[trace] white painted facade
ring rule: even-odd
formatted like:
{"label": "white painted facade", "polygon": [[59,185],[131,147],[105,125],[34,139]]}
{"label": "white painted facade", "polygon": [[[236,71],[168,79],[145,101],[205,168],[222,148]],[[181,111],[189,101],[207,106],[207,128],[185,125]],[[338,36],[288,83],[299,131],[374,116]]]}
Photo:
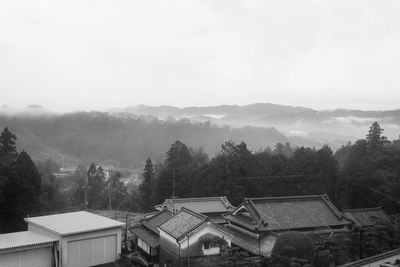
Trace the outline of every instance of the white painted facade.
{"label": "white painted facade", "polygon": [[28,230],[43,234],[44,235],[55,238],[59,240],[57,246],[59,266],[62,267],[86,267],[106,263],[113,262],[117,260],[121,251],[121,227],[90,232],[86,232],[63,236],[28,222]]}
{"label": "white painted facade", "polygon": [[198,250],[193,248],[200,248],[203,255],[216,255],[220,253],[220,247],[213,247],[208,249],[204,249],[204,245],[201,241],[201,237],[208,235],[216,236],[224,239],[229,247],[231,246],[232,236],[219,229],[215,227],[213,223],[208,222],[203,225],[192,231],[186,236],[182,239],[178,241],[173,237],[164,231],[159,228],[160,232],[160,239],[162,246],[167,246],[170,251],[174,252],[175,255],[179,255],[183,257],[187,255],[188,251],[190,251],[189,254],[198,253]]}

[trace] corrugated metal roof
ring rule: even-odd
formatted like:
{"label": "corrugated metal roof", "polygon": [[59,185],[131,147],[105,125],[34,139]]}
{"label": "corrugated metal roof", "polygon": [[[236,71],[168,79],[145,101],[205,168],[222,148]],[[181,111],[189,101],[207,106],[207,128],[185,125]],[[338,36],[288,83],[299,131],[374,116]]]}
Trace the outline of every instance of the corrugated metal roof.
{"label": "corrugated metal roof", "polygon": [[357,226],[371,226],[376,224],[377,222],[382,221],[390,221],[390,220],[389,216],[385,213],[381,207],[376,207],[374,208],[354,209],[350,209],[344,210],[344,216],[352,220],[356,223]]}
{"label": "corrugated metal roof", "polygon": [[184,208],[172,217],[160,226],[159,228],[169,234],[174,238],[178,239],[196,228],[205,222],[207,218],[206,216],[196,213],[185,208]]}
{"label": "corrugated metal roof", "polygon": [[124,223],[114,220],[98,215],[84,211],[80,211],[76,212],[73,212],[58,214],[44,216],[25,218],[25,221],[46,229],[51,231],[59,235],[67,235],[106,229],[122,227]]}
{"label": "corrugated metal roof", "polygon": [[181,210],[184,207],[198,213],[224,213],[229,211],[234,208],[225,196],[221,197],[214,197],[192,198],[184,198],[170,199],[166,199],[164,203],[156,206],[157,209],[161,209],[165,208],[173,212]]}
{"label": "corrugated metal roof", "polygon": [[[372,266],[376,266],[375,264],[383,260],[389,260],[389,259],[393,260],[393,257],[398,257],[396,258],[400,260],[400,249],[396,249],[391,251],[385,252],[381,254],[376,255],[356,261],[344,264],[345,265],[341,265],[338,267],[357,267]],[[393,265],[394,267],[397,265]],[[381,263],[379,264],[384,264],[382,263]],[[381,265],[379,266],[384,266],[382,265]]]}
{"label": "corrugated metal roof", "polygon": [[57,240],[32,231],[23,231],[21,232],[17,232],[4,234],[0,234],[0,250],[4,250],[14,248],[30,246],[41,244],[50,243],[57,241]]}

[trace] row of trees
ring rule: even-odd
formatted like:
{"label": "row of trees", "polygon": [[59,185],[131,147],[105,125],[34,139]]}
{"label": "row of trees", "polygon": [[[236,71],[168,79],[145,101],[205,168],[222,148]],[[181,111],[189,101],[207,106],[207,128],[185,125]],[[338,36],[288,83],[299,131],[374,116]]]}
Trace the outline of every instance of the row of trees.
{"label": "row of trees", "polygon": [[387,212],[392,213],[399,212],[400,178],[400,140],[390,142],[382,135],[383,131],[376,122],[370,126],[370,130],[365,139],[359,140],[353,144],[349,143],[334,153],[329,146],[324,146],[320,149],[301,147],[292,148],[289,143],[283,144],[279,143],[272,149],[268,148],[263,151],[253,152],[248,149],[246,143],[242,142],[238,144],[232,141],[225,142],[216,156],[210,160],[207,155],[201,149],[195,150],[178,141],[174,142],[166,154],[164,163],[153,164],[151,159],[147,159],[143,175],[144,179],[139,189],[142,209],[146,211],[151,210],[154,204],[162,202],[165,198],[178,197],[227,196],[234,205],[242,201],[243,197],[251,197],[289,195],[327,193],[331,200],[340,208],[355,208],[379,206],[383,206]]}
{"label": "row of trees", "polygon": [[[262,187],[262,183],[271,181],[268,177],[274,178],[274,183],[280,183],[280,177],[295,176],[303,177],[318,176],[327,189],[331,197],[335,198],[335,188],[337,177],[336,163],[332,151],[327,145],[318,150],[309,148],[293,148],[288,144],[277,144],[273,150],[269,149],[254,153],[249,150],[244,142],[237,144],[232,141],[225,142],[217,156],[209,160],[208,156],[201,150],[194,150],[188,147],[180,141],[176,141],[167,152],[165,162],[154,166],[151,159],[147,159],[143,174],[144,181],[139,188],[142,208],[146,211],[151,210],[154,204],[162,202],[165,198],[178,197],[227,196],[233,204],[238,204],[244,196],[251,197],[257,196],[253,186]],[[285,188],[280,185],[282,195],[296,194],[298,192],[289,187]],[[292,180],[296,182],[300,179],[294,178]],[[259,179],[252,180],[252,178],[263,178],[267,179]]]}

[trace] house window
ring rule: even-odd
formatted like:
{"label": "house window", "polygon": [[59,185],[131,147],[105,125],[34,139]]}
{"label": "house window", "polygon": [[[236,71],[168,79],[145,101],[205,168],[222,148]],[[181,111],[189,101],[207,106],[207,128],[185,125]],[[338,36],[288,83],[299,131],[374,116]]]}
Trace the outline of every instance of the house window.
{"label": "house window", "polygon": [[142,250],[148,254],[150,254],[150,246],[142,240],[143,239],[138,238],[138,245]]}
{"label": "house window", "polygon": [[203,255],[215,255],[220,253],[220,247],[218,246],[213,246],[210,242],[206,241],[208,242],[203,242]]}
{"label": "house window", "polygon": [[167,263],[164,264],[164,267],[172,267],[172,262],[173,261],[169,260],[165,262]]}

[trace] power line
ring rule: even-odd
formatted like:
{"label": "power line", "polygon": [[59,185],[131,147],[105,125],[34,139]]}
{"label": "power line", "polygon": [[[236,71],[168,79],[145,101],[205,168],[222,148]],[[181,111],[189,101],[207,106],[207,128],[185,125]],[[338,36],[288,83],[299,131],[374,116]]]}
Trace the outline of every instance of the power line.
{"label": "power line", "polygon": [[248,180],[265,179],[282,178],[299,178],[304,177],[308,178],[308,177],[312,178],[313,177],[319,177],[321,176],[319,172],[318,174],[304,175],[278,175],[264,176],[246,177],[239,177],[239,179],[244,180]]}

